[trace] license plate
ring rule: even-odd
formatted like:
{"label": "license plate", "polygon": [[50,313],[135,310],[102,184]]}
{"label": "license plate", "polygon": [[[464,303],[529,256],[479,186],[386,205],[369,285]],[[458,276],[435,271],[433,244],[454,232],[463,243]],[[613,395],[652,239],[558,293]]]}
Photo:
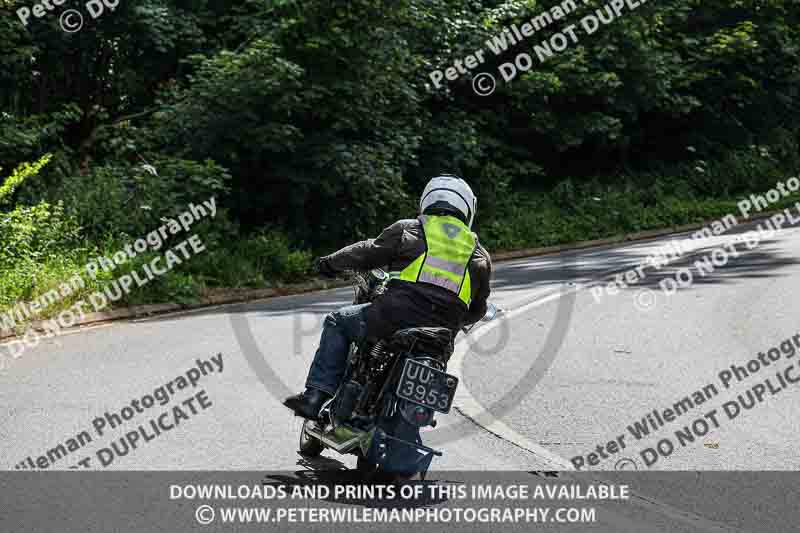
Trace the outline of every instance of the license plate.
{"label": "license plate", "polygon": [[407,359],[396,392],[397,396],[411,402],[434,410],[443,413],[449,413],[458,383],[458,378],[436,369],[425,365],[412,359]]}

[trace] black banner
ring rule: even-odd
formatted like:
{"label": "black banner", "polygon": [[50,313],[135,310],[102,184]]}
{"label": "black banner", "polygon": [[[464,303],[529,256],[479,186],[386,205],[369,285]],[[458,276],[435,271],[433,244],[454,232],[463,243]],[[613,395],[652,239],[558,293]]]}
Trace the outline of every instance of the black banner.
{"label": "black banner", "polygon": [[290,531],[538,531],[647,532],[651,531],[720,532],[793,532],[797,513],[793,497],[797,492],[800,475],[787,472],[431,472],[425,481],[365,480],[354,470],[302,470],[294,472],[12,472],[0,473],[0,493],[3,503],[0,515],[0,532],[79,532]]}

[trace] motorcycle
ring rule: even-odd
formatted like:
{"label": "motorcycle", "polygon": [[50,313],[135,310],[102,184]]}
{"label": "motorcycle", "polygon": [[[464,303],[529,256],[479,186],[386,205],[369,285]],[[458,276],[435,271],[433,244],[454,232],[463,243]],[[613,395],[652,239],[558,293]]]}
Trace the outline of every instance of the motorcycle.
{"label": "motorcycle", "polygon": [[[357,456],[357,469],[369,478],[382,473],[397,479],[408,479],[417,476],[424,480],[433,458],[443,453],[423,445],[420,428],[436,426],[435,413],[447,414],[450,410],[459,381],[457,377],[446,373],[447,363],[454,350],[454,333],[448,328],[420,327],[400,330],[387,339],[352,344],[342,382],[335,395],[323,405],[317,420],[306,420],[301,431],[299,450],[305,457],[317,457],[327,448],[343,455],[352,454]],[[366,272],[354,273],[354,304],[370,303],[386,290],[390,275],[380,268]],[[499,310],[490,303],[482,322],[494,319]],[[475,325],[461,330],[467,334]]]}

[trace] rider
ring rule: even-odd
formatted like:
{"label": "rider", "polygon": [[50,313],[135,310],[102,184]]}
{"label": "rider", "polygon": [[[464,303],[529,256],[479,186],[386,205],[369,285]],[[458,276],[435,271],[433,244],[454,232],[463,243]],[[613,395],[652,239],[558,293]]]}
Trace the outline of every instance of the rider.
{"label": "rider", "polygon": [[326,316],[319,346],[308,374],[305,392],[285,399],[284,404],[301,417],[316,418],[323,404],[335,394],[345,368],[351,342],[360,342],[367,338],[387,338],[400,329],[415,327],[444,327],[456,331],[463,326],[477,322],[485,315],[490,291],[491,260],[489,254],[478,242],[477,234],[471,232],[477,201],[469,185],[459,177],[446,174],[431,179],[423,191],[419,206],[421,215],[415,219],[399,220],[384,230],[377,239],[358,242],[317,260],[317,267],[322,276],[333,277],[344,269],[363,271],[386,266],[400,273],[389,281],[386,292],[376,298],[372,304],[350,305]]}

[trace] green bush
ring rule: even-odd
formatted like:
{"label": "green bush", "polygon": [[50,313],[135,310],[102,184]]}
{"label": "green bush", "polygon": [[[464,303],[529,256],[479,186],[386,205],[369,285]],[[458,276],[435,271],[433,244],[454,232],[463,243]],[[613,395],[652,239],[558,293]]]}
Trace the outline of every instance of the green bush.
{"label": "green bush", "polygon": [[[798,172],[797,158],[786,155],[797,151],[797,142],[783,134],[781,144],[766,146],[753,146],[731,151],[714,161],[700,160],[652,169],[638,174],[581,182],[577,179],[563,179],[548,191],[530,191],[506,197],[502,217],[481,225],[479,231],[483,243],[491,249],[504,250],[553,245],[621,235],[640,231],[702,222],[738,212],[736,204],[741,197],[751,193],[768,190]],[[791,205],[797,198],[787,198],[775,206]]]}
{"label": "green bush", "polygon": [[7,213],[0,213],[0,268],[11,268],[17,261],[32,260],[40,260],[64,252],[73,253],[80,240],[79,227],[74,219],[65,214],[63,204],[52,205],[43,202],[35,206],[20,206]]}
{"label": "green bush", "polygon": [[43,167],[47,165],[52,158],[52,154],[47,154],[33,164],[29,163],[23,163],[16,168],[12,174],[6,179],[4,183],[0,183],[0,205],[6,204],[10,203],[11,198],[17,188],[25,182],[29,178],[37,175]]}
{"label": "green bush", "polygon": [[291,282],[302,281],[310,272],[312,256],[310,252],[294,250],[285,234],[275,231],[266,231],[221,248],[209,248],[208,252],[193,259],[187,266],[189,270],[203,280],[208,286],[236,288],[249,287],[263,287],[279,282]]}
{"label": "green bush", "polygon": [[[16,301],[32,298],[40,287],[48,285],[62,273],[77,264],[85,249],[77,221],[66,213],[62,202],[52,205],[44,201],[32,206],[19,205],[7,212],[0,212],[0,308],[13,305]],[[49,154],[32,163],[23,163],[17,167],[10,177],[0,182],[0,205],[8,204],[14,196],[16,191],[30,178],[35,177],[51,158]]]}
{"label": "green bush", "polygon": [[63,200],[69,211],[84,226],[87,236],[96,239],[111,235],[126,235],[139,237],[159,226],[161,217],[173,217],[186,210],[189,203],[202,203],[213,196],[219,198],[227,191],[226,182],[230,177],[227,171],[210,161],[201,162],[169,158],[153,159],[152,166],[156,173],[143,166],[102,165],[94,168],[87,175],[67,177],[54,195]]}

